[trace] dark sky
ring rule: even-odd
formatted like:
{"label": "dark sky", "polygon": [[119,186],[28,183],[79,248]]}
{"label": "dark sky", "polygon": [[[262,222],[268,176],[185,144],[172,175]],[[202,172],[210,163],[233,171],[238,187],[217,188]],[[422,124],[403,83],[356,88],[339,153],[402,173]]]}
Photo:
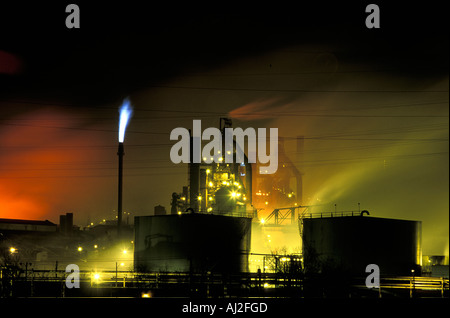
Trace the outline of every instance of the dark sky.
{"label": "dark sky", "polygon": [[74,211],[77,224],[113,217],[116,206],[116,190],[118,106],[128,95],[136,109],[126,134],[124,208],[136,215],[150,214],[157,203],[169,207],[170,195],[187,183],[186,167],[171,165],[169,132],[176,127],[191,128],[193,119],[202,119],[203,127],[218,127],[219,117],[231,116],[235,127],[277,127],[285,142],[286,152],[294,162],[298,159],[294,139],[298,135],[305,136],[305,150],[300,168],[305,175],[305,201],[323,205],[323,210],[333,210],[335,204],[344,210],[356,209],[358,201],[375,216],[422,220],[424,253],[448,254],[448,26],[444,8],[431,3],[417,7],[408,2],[400,3],[377,2],[381,10],[381,29],[366,29],[365,24],[367,2],[300,4],[285,6],[267,3],[251,8],[222,3],[206,6],[186,4],[144,5],[140,2],[79,2],[81,13],[81,29],[66,29],[65,6],[71,2],[0,4],[0,132],[2,136],[0,162],[0,217],[9,217],[57,220],[57,214]]}

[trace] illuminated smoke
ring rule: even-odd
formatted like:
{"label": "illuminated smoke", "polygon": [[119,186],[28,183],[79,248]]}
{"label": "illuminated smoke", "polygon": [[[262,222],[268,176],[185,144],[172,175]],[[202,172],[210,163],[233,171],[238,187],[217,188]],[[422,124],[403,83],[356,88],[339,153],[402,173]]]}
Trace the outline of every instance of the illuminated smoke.
{"label": "illuminated smoke", "polygon": [[119,130],[119,142],[122,143],[124,142],[125,132],[127,126],[132,114],[132,109],[130,101],[127,97],[123,102],[120,108]]}

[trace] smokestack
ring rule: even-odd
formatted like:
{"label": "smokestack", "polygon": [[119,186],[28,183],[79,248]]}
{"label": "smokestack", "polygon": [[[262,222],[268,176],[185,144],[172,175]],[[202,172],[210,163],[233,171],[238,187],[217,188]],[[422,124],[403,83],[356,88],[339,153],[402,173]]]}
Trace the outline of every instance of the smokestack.
{"label": "smokestack", "polygon": [[118,153],[117,153],[119,157],[118,178],[118,207],[117,224],[117,228],[118,238],[120,239],[121,234],[122,216],[122,192],[123,180],[122,182],[123,176],[123,163],[124,149],[123,142],[119,142]]}
{"label": "smokestack", "polygon": [[119,159],[118,182],[118,205],[117,228],[118,238],[120,239],[121,235],[122,217],[122,186],[123,166],[123,162],[124,148],[123,144],[125,136],[125,131],[129,121],[132,115],[132,109],[130,101],[127,97],[123,102],[119,110],[120,114],[119,121],[119,132],[118,139],[119,143],[118,152]]}
{"label": "smokestack", "polygon": [[303,189],[302,176],[303,174],[301,170],[303,167],[304,144],[304,136],[297,136],[297,158],[296,163],[297,169],[299,173],[296,179],[297,183],[296,185],[297,191],[296,196],[297,194],[297,200],[299,205],[303,205]]}
{"label": "smokestack", "polygon": [[193,142],[195,137],[191,136],[190,141],[190,153],[189,174],[189,205],[195,212],[199,212],[199,206],[198,197],[200,193],[200,163],[193,163]]}

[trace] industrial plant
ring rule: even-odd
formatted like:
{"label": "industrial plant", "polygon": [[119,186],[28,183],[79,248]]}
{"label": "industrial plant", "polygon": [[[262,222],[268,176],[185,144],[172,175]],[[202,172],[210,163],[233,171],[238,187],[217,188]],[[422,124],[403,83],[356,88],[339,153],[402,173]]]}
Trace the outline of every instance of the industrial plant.
{"label": "industrial plant", "polygon": [[[279,168],[275,174],[260,173],[259,165],[250,163],[246,155],[242,162],[226,163],[224,159],[227,149],[216,150],[217,162],[204,157],[201,163],[187,163],[187,181],[180,191],[172,192],[169,212],[162,205],[156,206],[153,215],[135,216],[131,222],[127,213],[122,211],[122,194],[124,155],[124,134],[119,141],[119,162],[118,215],[112,220],[107,220],[81,228],[74,225],[72,212],[61,215],[59,225],[48,221],[0,219],[0,239],[2,254],[0,289],[2,297],[42,296],[63,297],[86,296],[178,297],[182,296],[217,297],[448,297],[448,257],[422,256],[422,242],[421,221],[391,219],[376,217],[366,210],[342,211],[317,211],[317,207],[304,205],[302,197],[302,173],[285,154],[283,140],[278,145]],[[69,288],[65,281],[72,272],[65,270],[70,263],[80,267],[80,288]],[[378,288],[369,288],[365,280],[370,273],[366,269],[371,263],[379,267]],[[233,125],[229,118],[220,118],[220,130],[224,137],[224,129]],[[297,139],[297,148],[302,151],[303,139],[300,135]],[[239,146],[234,142],[231,155],[235,156]],[[191,157],[194,137],[191,136]]]}

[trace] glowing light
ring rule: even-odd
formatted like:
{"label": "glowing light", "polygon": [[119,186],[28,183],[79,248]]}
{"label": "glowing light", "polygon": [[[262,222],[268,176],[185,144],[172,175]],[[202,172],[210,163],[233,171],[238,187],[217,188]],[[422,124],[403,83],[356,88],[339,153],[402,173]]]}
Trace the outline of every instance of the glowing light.
{"label": "glowing light", "polygon": [[211,212],[213,210],[212,207],[210,207],[206,210],[209,212]]}
{"label": "glowing light", "polygon": [[132,109],[130,101],[127,97],[123,102],[120,108],[119,130],[119,142],[122,143],[124,142],[125,132],[127,126],[132,114]]}
{"label": "glowing light", "polygon": [[209,169],[207,169],[206,172],[208,174],[212,171]]}
{"label": "glowing light", "polygon": [[100,278],[100,274],[98,273],[94,273],[93,275],[93,279],[96,281],[98,281]]}
{"label": "glowing light", "polygon": [[288,197],[291,198],[292,196],[291,192],[290,194],[289,192]]}
{"label": "glowing light", "polygon": [[179,216],[180,215],[183,213],[180,211],[177,212]]}
{"label": "glowing light", "polygon": [[267,201],[266,200],[265,205],[268,205],[270,203]]}
{"label": "glowing light", "polygon": [[263,287],[264,285],[264,288],[268,288],[269,286],[269,284],[268,283],[264,283]]}
{"label": "glowing light", "polygon": [[151,297],[150,293],[142,293],[142,296],[140,297],[145,298],[151,298]]}
{"label": "glowing light", "polygon": [[12,247],[11,246],[9,250],[12,255],[14,253],[18,250],[16,248]]}
{"label": "glowing light", "polygon": [[261,224],[264,224],[265,223],[265,219],[263,218],[261,218],[260,221]]}
{"label": "glowing light", "polygon": [[181,200],[184,201],[186,200],[186,197],[181,197]]}
{"label": "glowing light", "polygon": [[236,197],[237,195],[237,193],[235,192],[231,192],[231,197]]}
{"label": "glowing light", "polygon": [[211,182],[209,182],[209,187],[213,187],[213,183]]}
{"label": "glowing light", "polygon": [[76,249],[80,252],[84,251],[82,250],[84,249],[80,246]]}
{"label": "glowing light", "polygon": [[200,202],[202,200],[202,196],[198,196],[197,198]]}
{"label": "glowing light", "polygon": [[94,248],[97,249],[98,247],[98,245],[94,245]]}
{"label": "glowing light", "polygon": [[122,252],[123,254],[127,254],[127,250],[125,248]]}

